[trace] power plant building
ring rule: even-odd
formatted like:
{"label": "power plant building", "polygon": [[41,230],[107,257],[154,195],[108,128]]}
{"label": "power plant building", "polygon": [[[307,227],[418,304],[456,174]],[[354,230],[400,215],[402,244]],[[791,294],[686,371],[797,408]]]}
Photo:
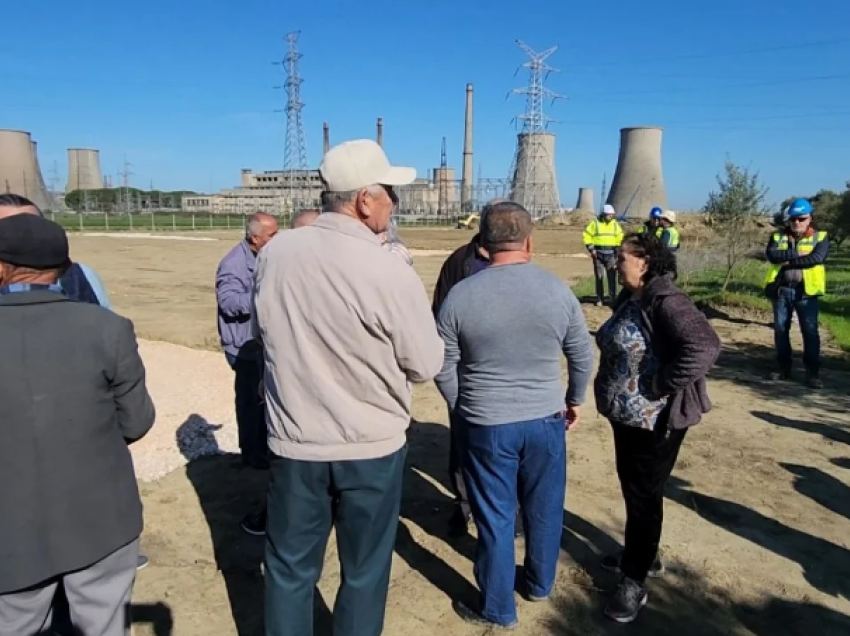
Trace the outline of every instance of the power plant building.
{"label": "power plant building", "polygon": [[0,192],[17,194],[28,198],[40,208],[44,210],[52,208],[52,200],[44,183],[37,156],[37,146],[32,140],[29,132],[13,130],[0,130]]}
{"label": "power plant building", "polygon": [[648,217],[650,210],[656,206],[666,208],[667,202],[662,165],[662,129],[658,127],[631,127],[621,129],[620,146],[617,166],[607,203],[614,207],[618,215],[627,215],[633,217]]}

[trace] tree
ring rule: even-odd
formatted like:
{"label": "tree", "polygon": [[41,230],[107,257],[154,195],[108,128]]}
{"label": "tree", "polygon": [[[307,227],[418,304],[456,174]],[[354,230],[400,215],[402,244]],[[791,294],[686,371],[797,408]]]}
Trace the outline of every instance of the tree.
{"label": "tree", "polygon": [[722,290],[725,293],[733,277],[736,265],[745,257],[755,244],[757,231],[757,222],[766,220],[771,212],[765,202],[768,190],[761,182],[758,172],[753,172],[750,168],[738,166],[727,158],[722,175],[718,173],[717,180],[719,189],[710,193],[703,210],[708,217],[718,236],[723,239],[725,250],[726,270]]}

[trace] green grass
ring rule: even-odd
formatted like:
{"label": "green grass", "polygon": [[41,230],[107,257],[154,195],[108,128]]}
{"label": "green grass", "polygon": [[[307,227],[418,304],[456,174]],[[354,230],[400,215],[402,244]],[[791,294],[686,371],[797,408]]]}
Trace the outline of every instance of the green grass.
{"label": "green grass", "polygon": [[[735,277],[725,293],[721,291],[725,272],[720,269],[711,269],[681,277],[679,283],[697,303],[717,307],[734,307],[769,313],[771,306],[770,301],[764,296],[763,283],[768,267],[767,263],[749,258],[736,269]],[[833,251],[827,263],[827,294],[820,302],[820,321],[828,330],[836,343],[842,350],[850,352],[850,250],[846,247],[839,251]],[[596,296],[594,279],[582,279],[572,287],[579,298]]]}

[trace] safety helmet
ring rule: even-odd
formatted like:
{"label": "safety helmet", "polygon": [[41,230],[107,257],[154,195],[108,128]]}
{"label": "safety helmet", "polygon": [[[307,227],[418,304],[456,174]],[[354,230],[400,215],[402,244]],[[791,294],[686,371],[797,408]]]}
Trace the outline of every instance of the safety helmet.
{"label": "safety helmet", "polygon": [[788,218],[803,216],[808,216],[812,214],[813,210],[811,203],[807,200],[802,198],[798,198],[788,207],[787,214]]}
{"label": "safety helmet", "polygon": [[668,221],[672,224],[675,224],[677,219],[676,212],[669,210],[662,213],[660,218]]}
{"label": "safety helmet", "polygon": [[650,219],[654,220],[655,219],[660,219],[662,216],[663,212],[662,208],[656,206],[651,209],[650,214]]}
{"label": "safety helmet", "polygon": [[616,215],[616,211],[614,207],[611,205],[606,204],[603,208],[603,213],[602,211],[603,216],[610,215]]}

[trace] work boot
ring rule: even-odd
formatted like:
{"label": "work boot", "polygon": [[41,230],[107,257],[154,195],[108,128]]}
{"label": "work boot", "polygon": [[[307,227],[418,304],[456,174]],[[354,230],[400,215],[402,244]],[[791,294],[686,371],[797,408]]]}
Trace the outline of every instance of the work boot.
{"label": "work boot", "polygon": [[635,620],[642,609],[648,601],[648,594],[645,586],[627,577],[623,577],[613,598],[607,605],[604,610],[606,616],[619,623],[629,623]]}
{"label": "work boot", "polygon": [[787,381],[791,378],[791,373],[790,369],[781,369],[773,372],[769,375],[771,381]]}
{"label": "work boot", "polygon": [[452,606],[456,614],[466,623],[494,631],[505,631],[517,629],[518,621],[506,624],[502,624],[494,622],[486,618],[478,611],[468,606],[460,601],[453,601]]}
{"label": "work boot", "polygon": [[819,390],[823,388],[823,382],[819,378],[817,374],[812,372],[807,372],[806,381],[806,385],[811,389],[815,390]]}
{"label": "work boot", "polygon": [[[623,554],[610,554],[603,556],[601,562],[601,567],[606,570],[613,572],[620,573],[620,562]],[[647,574],[648,578],[660,578],[665,574],[666,570],[665,566],[660,557],[656,556]]]}

